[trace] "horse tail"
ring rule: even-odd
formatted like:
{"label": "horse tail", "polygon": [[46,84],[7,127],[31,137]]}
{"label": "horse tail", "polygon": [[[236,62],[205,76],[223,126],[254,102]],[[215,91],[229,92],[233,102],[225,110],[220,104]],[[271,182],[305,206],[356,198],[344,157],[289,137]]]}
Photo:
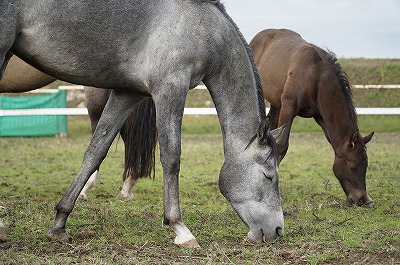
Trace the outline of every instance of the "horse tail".
{"label": "horse tail", "polygon": [[136,180],[139,178],[148,176],[154,178],[155,174],[155,151],[157,144],[156,114],[154,101],[150,98],[148,98],[139,103],[132,114],[126,120],[120,132],[122,138],[125,144],[125,169],[123,175],[123,179],[130,177]]}

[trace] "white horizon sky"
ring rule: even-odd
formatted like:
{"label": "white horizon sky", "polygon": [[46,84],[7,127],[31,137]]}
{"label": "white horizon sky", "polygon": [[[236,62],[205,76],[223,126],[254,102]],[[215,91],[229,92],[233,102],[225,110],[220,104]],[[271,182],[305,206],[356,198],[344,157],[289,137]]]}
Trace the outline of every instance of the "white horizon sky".
{"label": "white horizon sky", "polygon": [[306,41],[335,52],[339,58],[400,58],[400,0],[338,0],[334,1],[322,0],[281,0],[277,1],[267,0],[222,0],[228,13],[236,23],[248,42],[260,31],[267,28],[287,28],[298,32]]}

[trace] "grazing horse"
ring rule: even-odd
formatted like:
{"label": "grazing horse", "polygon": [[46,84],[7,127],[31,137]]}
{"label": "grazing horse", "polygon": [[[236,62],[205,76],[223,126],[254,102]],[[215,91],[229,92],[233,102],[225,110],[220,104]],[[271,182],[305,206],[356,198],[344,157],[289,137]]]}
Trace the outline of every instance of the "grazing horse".
{"label": "grazing horse", "polygon": [[255,36],[250,43],[259,72],[261,77],[265,99],[270,103],[270,116],[273,129],[286,123],[287,128],[282,134],[277,143],[280,160],[285,156],[289,145],[289,135],[292,122],[296,115],[305,118],[313,118],[321,127],[327,139],[334,149],[335,156],[333,170],[347,196],[348,203],[362,205],[372,205],[373,201],[367,196],[365,177],[368,164],[366,145],[372,138],[373,132],[362,138],[358,128],[356,111],[352,101],[351,86],[346,75],[336,61],[335,55],[307,42],[296,32],[286,29],[268,29],[262,31]]}
{"label": "grazing horse", "polygon": [[[124,184],[118,196],[120,199],[129,199],[133,197],[132,188],[139,177],[151,176],[154,171],[154,153],[156,145],[156,131],[153,130],[149,131],[145,130],[150,126],[140,126],[141,123],[155,122],[155,111],[154,104],[151,99],[146,99],[135,109],[134,113],[129,116],[121,129],[120,133],[125,145],[125,169],[123,175]],[[8,63],[2,79],[0,82],[0,93],[14,93],[25,92],[40,88],[54,82],[56,79],[40,71],[21,60],[16,56],[12,56]],[[93,134],[110,94],[111,90],[107,89],[96,89],[92,87],[85,87],[85,98],[87,103],[87,107]],[[88,180],[80,194],[80,198],[87,200],[87,196],[86,191],[95,184],[96,178],[98,171],[96,170]],[[149,116],[143,114],[142,108],[148,108],[150,109]],[[136,131],[135,128],[142,128]]]}
{"label": "grazing horse", "polygon": [[131,0],[115,1],[77,0],[65,1],[43,0],[5,0],[0,2],[0,70],[4,70],[11,52],[38,69],[58,79],[78,84],[113,89],[84,156],[81,168],[77,176],[56,207],[56,215],[53,225],[47,232],[48,237],[63,241],[70,240],[64,226],[84,185],[94,171],[99,167],[115,137],[126,119],[140,101],[151,97],[154,101],[156,112],[156,120],[164,182],[164,214],[163,223],[170,225],[176,235],[174,244],[188,246],[198,246],[197,240],[183,222],[179,203],[178,180],[180,168],[181,142],[181,128],[185,101],[188,91],[203,81],[207,87],[216,106],[222,132],[225,159],[219,177],[220,191],[249,229],[248,236],[250,240],[260,242],[264,239],[274,240],[283,235],[284,226],[279,187],[276,146],[275,141],[284,128],[270,129],[266,116],[261,84],[251,51],[240,32],[219,1],[211,0],[155,0],[151,1]]}

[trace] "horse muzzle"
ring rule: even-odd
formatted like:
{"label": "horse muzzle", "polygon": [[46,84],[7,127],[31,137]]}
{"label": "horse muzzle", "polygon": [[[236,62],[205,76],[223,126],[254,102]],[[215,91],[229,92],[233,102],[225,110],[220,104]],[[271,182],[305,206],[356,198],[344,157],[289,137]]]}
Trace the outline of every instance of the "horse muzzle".
{"label": "horse muzzle", "polygon": [[355,204],[358,206],[364,206],[371,207],[374,205],[374,201],[366,194],[360,195],[352,193],[351,193],[347,196],[347,200],[348,204],[352,205]]}

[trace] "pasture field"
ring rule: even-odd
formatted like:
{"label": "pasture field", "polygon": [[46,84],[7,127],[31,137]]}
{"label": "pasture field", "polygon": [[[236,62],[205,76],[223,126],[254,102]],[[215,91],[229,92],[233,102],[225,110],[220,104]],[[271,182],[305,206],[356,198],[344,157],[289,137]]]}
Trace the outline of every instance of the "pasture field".
{"label": "pasture field", "polygon": [[[367,178],[368,193],[375,202],[375,206],[371,208],[347,206],[343,192],[331,169],[334,155],[330,146],[312,122],[296,121],[288,153],[280,166],[280,182],[285,220],[285,236],[274,243],[253,244],[244,239],[248,230],[218,190],[218,176],[223,160],[222,142],[216,118],[208,116],[185,118],[180,183],[180,197],[184,220],[200,243],[202,249],[189,249],[177,247],[172,244],[174,234],[170,228],[161,226],[162,214],[162,186],[161,165],[157,163],[155,180],[141,179],[134,189],[135,199],[127,201],[116,200],[122,182],[123,150],[122,141],[115,141],[100,169],[101,177],[93,190],[88,191],[89,201],[78,201],[67,223],[67,228],[73,240],[69,245],[46,240],[45,231],[51,226],[54,216],[53,207],[59,201],[79,169],[83,153],[90,138],[89,120],[85,117],[70,117],[68,123],[69,133],[67,138],[48,137],[36,138],[0,138],[0,216],[6,225],[9,241],[0,245],[0,264],[400,264],[400,166],[399,162],[400,134],[398,128],[380,128],[368,146],[369,166]],[[380,117],[382,124],[400,124],[400,117]],[[362,133],[366,134],[376,123],[376,118],[371,118],[372,122],[362,127]]]}
{"label": "pasture field", "polygon": [[[157,158],[156,175],[155,180],[142,178],[134,189],[135,199],[127,201],[116,200],[122,181],[124,147],[121,140],[116,140],[101,167],[101,176],[94,189],[88,191],[89,201],[78,201],[67,223],[67,230],[73,238],[70,245],[49,241],[44,234],[54,219],[54,208],[79,170],[83,154],[90,138],[90,125],[87,117],[69,117],[68,122],[68,137],[14,138],[0,138],[0,218],[4,221],[9,241],[0,245],[0,264],[400,264],[400,166],[399,161],[400,139],[400,116],[359,116],[360,131],[364,136],[371,131],[377,132],[368,145],[369,165],[367,176],[367,190],[375,205],[371,208],[348,206],[345,202],[345,196],[331,169],[334,155],[332,149],[325,139],[320,129],[313,121],[297,118],[292,129],[289,151],[280,167],[280,184],[285,220],[285,236],[274,243],[252,244],[245,239],[248,230],[218,190],[218,176],[223,160],[222,140],[216,116],[185,116],[183,127],[183,142],[180,187],[181,206],[184,220],[200,243],[202,249],[189,249],[176,247],[172,243],[174,235],[170,228],[161,226],[162,214],[162,184],[161,167]],[[400,59],[339,59],[343,69],[347,72],[352,84],[400,84]],[[354,90],[355,107],[400,107],[400,90]],[[189,93],[187,107],[213,107],[212,101],[206,91],[194,91]],[[75,107],[79,102],[69,102],[69,107]]]}

